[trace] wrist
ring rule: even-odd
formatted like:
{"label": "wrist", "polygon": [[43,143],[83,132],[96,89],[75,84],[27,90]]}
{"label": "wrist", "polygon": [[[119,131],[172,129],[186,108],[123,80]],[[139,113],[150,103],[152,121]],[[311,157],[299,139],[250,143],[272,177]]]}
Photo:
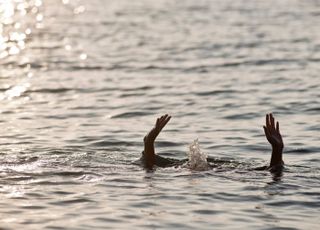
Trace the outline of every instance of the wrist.
{"label": "wrist", "polygon": [[148,143],[154,143],[155,142],[155,138],[151,137],[150,135],[146,135],[143,140],[143,141],[145,144]]}

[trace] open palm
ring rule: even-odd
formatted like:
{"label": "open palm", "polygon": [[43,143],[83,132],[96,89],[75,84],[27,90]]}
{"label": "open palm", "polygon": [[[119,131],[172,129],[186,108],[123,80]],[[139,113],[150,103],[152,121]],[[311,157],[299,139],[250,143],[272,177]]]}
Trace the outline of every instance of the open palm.
{"label": "open palm", "polygon": [[282,149],[284,145],[283,142],[282,137],[280,133],[279,126],[279,122],[275,122],[274,118],[272,114],[267,114],[266,117],[266,124],[264,127],[264,129],[265,135],[267,139],[274,149],[275,148],[280,148]]}
{"label": "open palm", "polygon": [[159,118],[158,117],[155,125],[150,131],[144,138],[144,142],[154,142],[157,137],[166,124],[168,123],[171,118],[172,117],[167,114],[165,115],[164,115]]}

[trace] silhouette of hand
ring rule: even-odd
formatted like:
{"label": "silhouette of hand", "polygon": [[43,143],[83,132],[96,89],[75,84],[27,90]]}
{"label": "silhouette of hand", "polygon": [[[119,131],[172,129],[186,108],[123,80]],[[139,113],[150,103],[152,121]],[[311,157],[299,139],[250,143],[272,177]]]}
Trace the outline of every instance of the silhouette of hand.
{"label": "silhouette of hand", "polygon": [[159,118],[158,117],[155,125],[151,130],[144,138],[144,142],[147,143],[154,142],[157,137],[166,124],[168,123],[171,118],[172,117],[167,114],[165,115],[164,115]]}
{"label": "silhouette of hand", "polygon": [[283,142],[282,137],[280,133],[279,126],[279,122],[275,122],[273,115],[271,113],[266,115],[266,124],[267,125],[263,126],[265,134],[266,137],[268,141],[272,146],[273,148],[280,149],[282,150],[284,145]]}

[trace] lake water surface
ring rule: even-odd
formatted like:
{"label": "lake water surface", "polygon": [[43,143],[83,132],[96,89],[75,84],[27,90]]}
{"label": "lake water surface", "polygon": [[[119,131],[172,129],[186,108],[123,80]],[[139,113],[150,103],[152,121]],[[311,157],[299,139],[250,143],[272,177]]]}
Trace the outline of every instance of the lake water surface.
{"label": "lake water surface", "polygon": [[[183,0],[112,0],[7,0],[0,2],[0,131],[0,229],[230,229],[318,229],[320,225],[320,144],[319,140],[320,122],[320,1],[316,0]],[[139,158],[143,147],[142,138],[155,122],[156,117],[169,112],[173,117],[158,139],[157,148],[159,154],[180,159],[186,158],[189,144],[198,138],[202,151],[209,156],[229,162],[214,170],[196,172],[183,167],[159,169],[149,173],[131,162]],[[287,166],[282,177],[276,178],[267,171],[252,171],[251,168],[268,164],[271,150],[264,136],[262,127],[265,113],[273,112],[280,124],[285,144],[284,157]]]}

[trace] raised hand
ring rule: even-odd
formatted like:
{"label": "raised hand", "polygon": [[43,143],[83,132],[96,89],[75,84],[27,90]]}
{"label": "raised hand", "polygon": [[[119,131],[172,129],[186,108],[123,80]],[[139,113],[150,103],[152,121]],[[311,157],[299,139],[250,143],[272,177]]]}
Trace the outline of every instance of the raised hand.
{"label": "raised hand", "polygon": [[154,147],[154,142],[157,137],[166,124],[168,123],[171,118],[172,117],[167,114],[157,118],[157,120],[155,125],[151,130],[144,138],[144,148],[143,155],[145,167],[148,169],[152,169],[155,164],[155,159],[156,157]]}
{"label": "raised hand", "polygon": [[271,170],[269,171],[275,170],[279,171],[279,167],[277,166],[280,166],[280,171],[282,170],[283,166],[282,153],[284,146],[282,138],[279,127],[279,122],[275,123],[275,119],[271,113],[266,115],[266,125],[262,128],[264,128],[265,135],[268,141],[271,145],[272,147],[272,151],[269,169]]}
{"label": "raised hand", "polygon": [[268,141],[272,146],[274,148],[280,149],[282,150],[284,145],[283,142],[282,137],[280,133],[279,126],[279,122],[276,122],[275,124],[275,120],[272,114],[271,113],[266,115],[266,125],[262,128],[264,128],[265,135]]}
{"label": "raised hand", "polygon": [[149,133],[144,137],[144,142],[147,143],[154,142],[157,137],[166,124],[168,123],[171,118],[172,117],[167,114],[165,115],[164,115],[159,118],[157,118],[155,126],[151,129]]}

